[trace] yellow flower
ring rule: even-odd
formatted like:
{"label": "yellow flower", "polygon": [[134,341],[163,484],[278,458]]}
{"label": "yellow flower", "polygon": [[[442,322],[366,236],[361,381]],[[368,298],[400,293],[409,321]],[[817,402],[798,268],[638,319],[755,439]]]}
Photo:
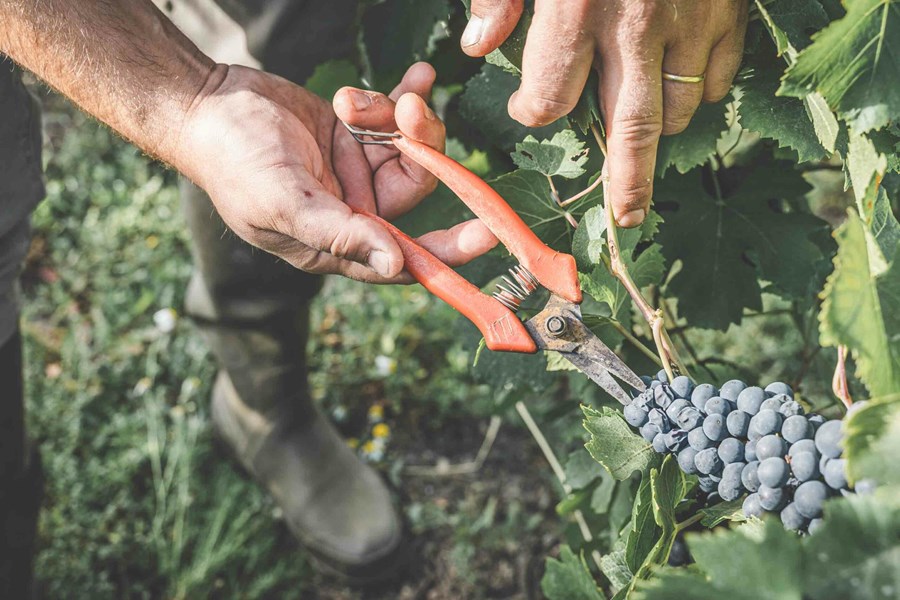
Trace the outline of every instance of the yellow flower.
{"label": "yellow flower", "polygon": [[351,448],[356,449],[359,445],[359,440],[356,438],[350,438],[346,440],[347,445]]}
{"label": "yellow flower", "polygon": [[367,454],[372,454],[375,450],[375,444],[370,440],[365,443],[362,448],[363,452]]}
{"label": "yellow flower", "polygon": [[159,245],[160,241],[157,235],[150,234],[145,240],[146,246],[150,249],[155,249]]}
{"label": "yellow flower", "polygon": [[384,416],[384,410],[383,406],[379,404],[375,404],[369,408],[368,413],[368,417],[371,422],[377,422],[382,420]]}
{"label": "yellow flower", "polygon": [[384,423],[377,423],[372,429],[372,433],[373,437],[378,438],[386,438],[390,436],[390,429],[388,425]]}

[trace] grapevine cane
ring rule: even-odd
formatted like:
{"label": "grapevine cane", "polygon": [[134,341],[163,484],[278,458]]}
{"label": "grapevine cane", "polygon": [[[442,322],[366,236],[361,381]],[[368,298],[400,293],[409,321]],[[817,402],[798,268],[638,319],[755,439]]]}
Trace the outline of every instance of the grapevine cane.
{"label": "grapevine cane", "polygon": [[[616,225],[611,202],[607,192],[607,179],[601,176],[598,180],[603,180],[606,213],[607,219],[607,243],[610,254],[610,262],[608,266],[611,274],[621,282],[646,321],[650,327],[660,360],[670,381],[674,380],[674,373],[671,366],[673,362],[682,374],[689,374],[674,347],[665,329],[665,320],[661,310],[652,308],[642,294],[640,290],[631,278],[627,268],[619,253]],[[591,130],[603,155],[607,155],[605,143],[595,124],[591,124]]]}
{"label": "grapevine cane", "polygon": [[846,367],[847,345],[838,345],[838,357],[832,381],[832,389],[834,394],[841,400],[845,407],[849,409],[853,402],[849,391]]}

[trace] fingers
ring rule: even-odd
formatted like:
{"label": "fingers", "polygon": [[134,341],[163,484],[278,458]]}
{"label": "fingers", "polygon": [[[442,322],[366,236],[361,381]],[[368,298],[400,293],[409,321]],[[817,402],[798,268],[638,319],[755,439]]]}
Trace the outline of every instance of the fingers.
{"label": "fingers", "polygon": [[454,267],[463,265],[494,248],[499,241],[479,219],[473,219],[459,224],[445,230],[433,231],[418,238],[417,242],[447,265]]}
{"label": "fingers", "polygon": [[[695,83],[671,81],[663,78],[663,136],[679,133],[686,128],[704,96],[704,82]],[[693,76],[705,75],[710,49],[704,44],[691,41],[675,44],[666,52],[663,62],[663,71],[674,75]]]}
{"label": "fingers", "polygon": [[499,47],[513,31],[521,16],[523,10],[524,0],[471,0],[471,16],[468,24],[462,35],[460,42],[463,51],[470,56],[475,57],[483,56]]}
{"label": "fingers", "polygon": [[743,55],[744,33],[747,20],[746,11],[742,11],[740,21],[712,48],[707,69],[703,99],[708,102],[715,102],[721,100],[729,92],[734,78],[739,69]]}
{"label": "fingers", "polygon": [[645,41],[641,47],[612,47],[602,50],[602,66],[600,92],[608,138],[608,158],[604,166],[609,175],[608,190],[617,223],[624,228],[638,226],[645,218],[651,198],[657,147],[663,124],[662,88],[660,67],[663,53],[663,45]]}
{"label": "fingers", "polygon": [[521,86],[510,98],[508,108],[510,116],[527,126],[536,127],[546,125],[567,114],[575,107],[590,72],[594,56],[594,39],[583,29],[588,20],[588,15],[578,14],[581,3],[537,1],[535,5],[535,11],[524,49]]}

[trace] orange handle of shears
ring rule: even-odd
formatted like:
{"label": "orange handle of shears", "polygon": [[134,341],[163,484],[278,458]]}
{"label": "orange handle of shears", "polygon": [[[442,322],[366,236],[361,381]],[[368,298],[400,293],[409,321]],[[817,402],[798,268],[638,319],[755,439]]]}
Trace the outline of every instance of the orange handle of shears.
{"label": "orange handle of shears", "polygon": [[402,135],[391,140],[400,151],[435,175],[457,195],[520,262],[526,268],[531,272],[542,285],[555,294],[578,305],[582,299],[575,260],[573,256],[555,251],[542,242],[500,195],[479,177],[446,155],[426,145]]}

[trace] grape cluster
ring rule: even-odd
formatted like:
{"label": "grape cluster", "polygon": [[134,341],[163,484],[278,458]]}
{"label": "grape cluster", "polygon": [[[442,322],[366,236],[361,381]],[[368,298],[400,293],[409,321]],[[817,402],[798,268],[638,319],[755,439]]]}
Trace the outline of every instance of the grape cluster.
{"label": "grape cluster", "polygon": [[[785,383],[775,382],[764,388],[749,386],[738,380],[728,381],[719,389],[708,383],[696,385],[686,376],[677,376],[670,384],[664,370],[656,378],[642,377],[648,387],[623,409],[625,418],[657,452],[675,455],[681,471],[698,476],[700,489],[709,495],[709,500],[734,501],[745,495],[742,508],[745,515],[761,517],[766,512],[779,513],[785,527],[802,532],[815,530],[821,523],[823,502],[831,495],[852,493],[846,476],[845,461],[841,456],[842,421],[826,420],[821,415],[807,414],[793,396],[793,390]],[[855,492],[865,493],[875,487],[871,481],[858,481]]]}

